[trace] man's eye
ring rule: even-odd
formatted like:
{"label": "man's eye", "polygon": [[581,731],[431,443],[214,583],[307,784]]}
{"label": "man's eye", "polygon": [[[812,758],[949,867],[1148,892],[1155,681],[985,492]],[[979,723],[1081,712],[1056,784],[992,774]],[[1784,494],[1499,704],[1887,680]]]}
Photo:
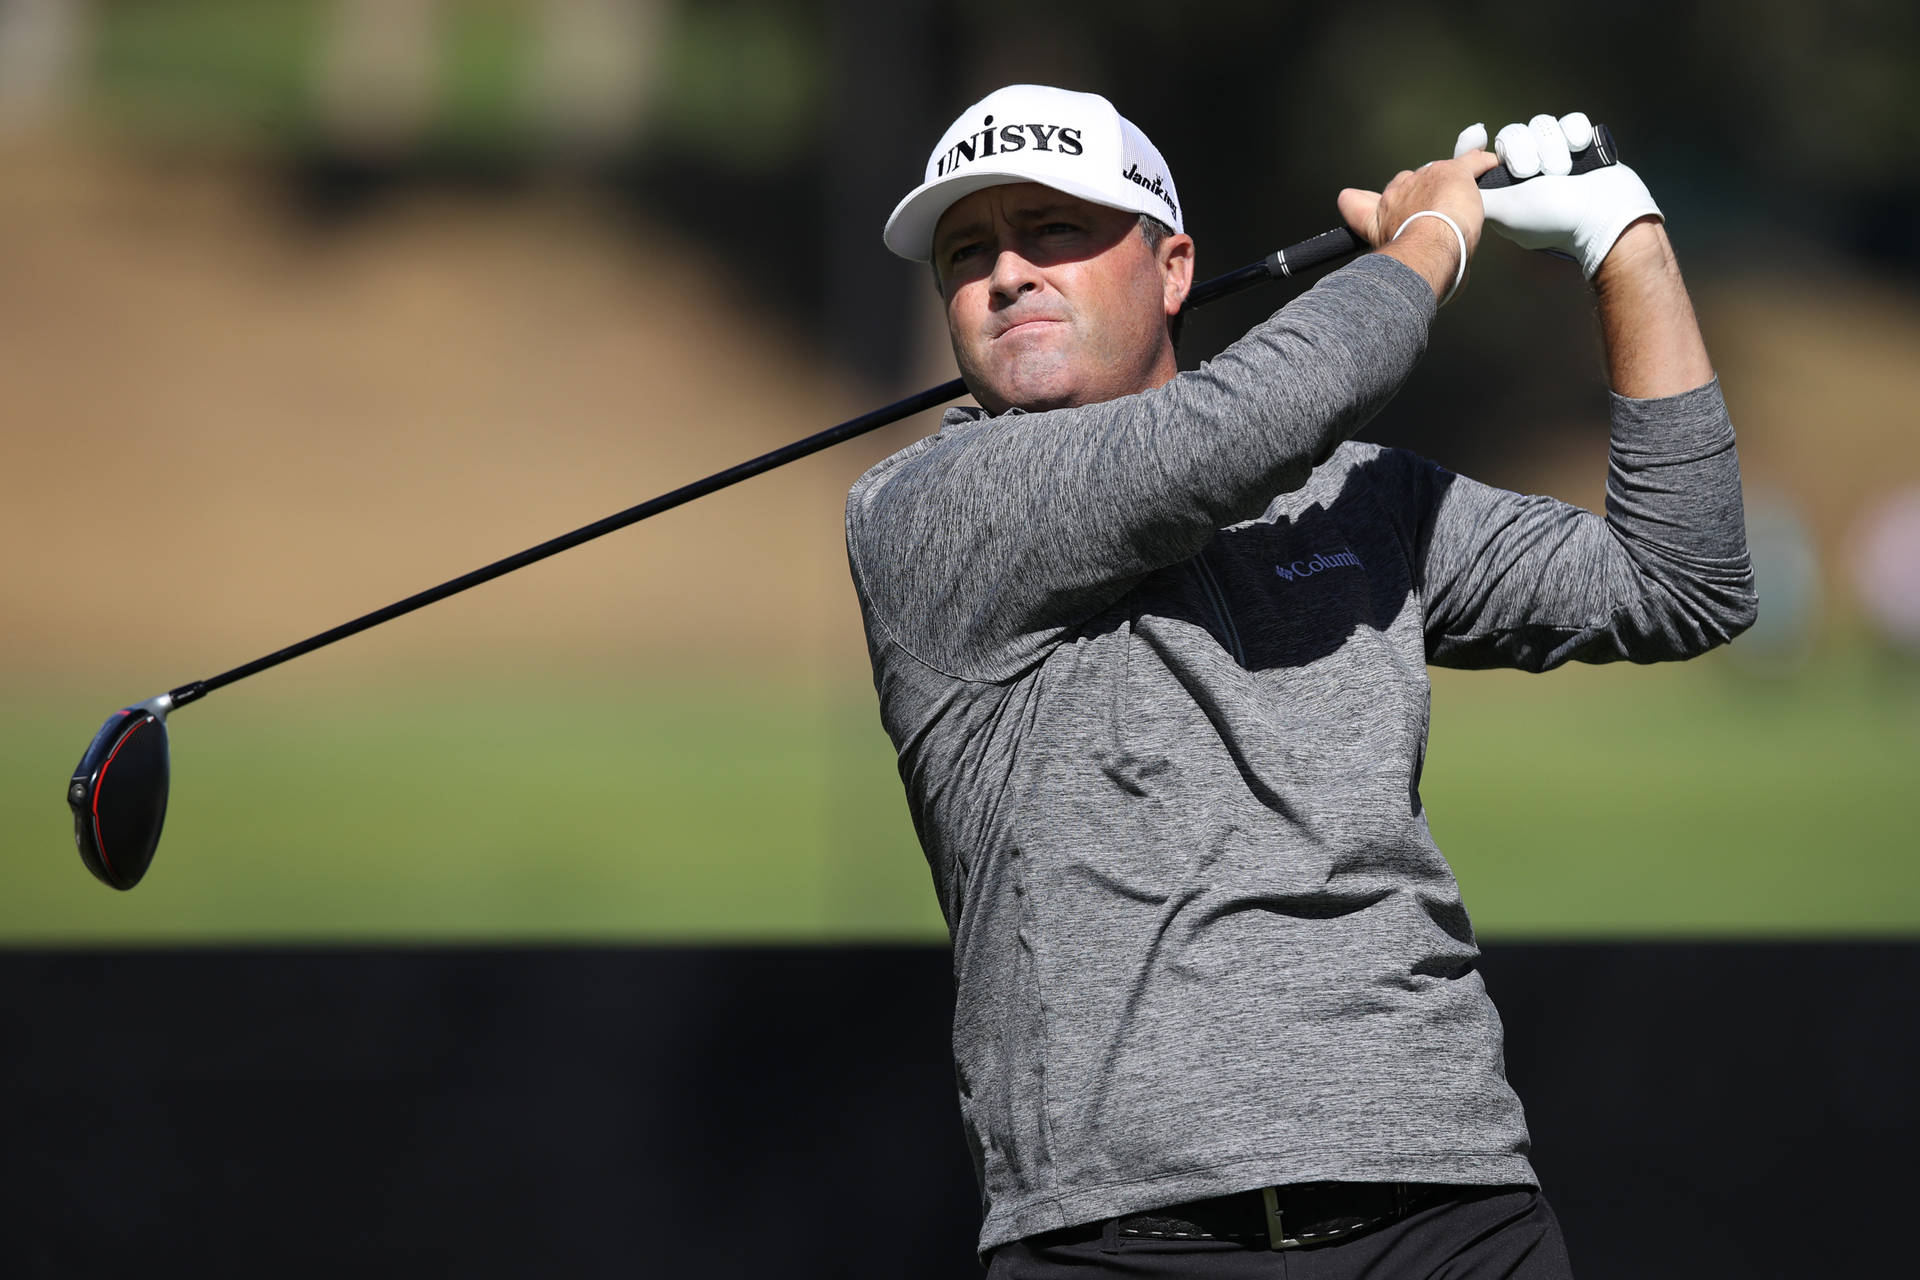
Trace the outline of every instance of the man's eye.
{"label": "man's eye", "polygon": [[1052,222],[1044,225],[1040,228],[1042,234],[1070,234],[1078,231],[1078,225],[1064,222]]}
{"label": "man's eye", "polygon": [[949,259],[950,264],[957,264],[977,254],[982,247],[977,244],[965,244],[950,250]]}

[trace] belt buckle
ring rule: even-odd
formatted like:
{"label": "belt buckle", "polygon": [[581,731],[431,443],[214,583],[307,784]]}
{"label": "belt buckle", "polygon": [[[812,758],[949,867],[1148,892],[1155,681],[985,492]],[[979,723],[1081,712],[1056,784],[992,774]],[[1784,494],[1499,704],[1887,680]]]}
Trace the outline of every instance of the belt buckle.
{"label": "belt buckle", "polygon": [[1284,1232],[1278,1197],[1277,1188],[1270,1186],[1262,1188],[1266,1222],[1270,1248],[1276,1250],[1299,1246],[1303,1241],[1287,1239]]}

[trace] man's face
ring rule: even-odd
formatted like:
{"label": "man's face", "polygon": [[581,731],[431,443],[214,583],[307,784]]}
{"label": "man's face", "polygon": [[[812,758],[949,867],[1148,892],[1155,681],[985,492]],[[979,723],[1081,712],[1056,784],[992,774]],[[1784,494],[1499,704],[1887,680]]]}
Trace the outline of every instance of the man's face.
{"label": "man's face", "polygon": [[1092,203],[1032,182],[989,187],[963,198],[947,210],[936,227],[931,247],[956,358],[968,387],[989,413],[1015,406],[1032,411],[1104,401],[1163,384],[1178,371],[1167,327],[1191,283],[1192,241],[1184,235],[1168,235],[1156,251],[1139,233],[1139,215]]}

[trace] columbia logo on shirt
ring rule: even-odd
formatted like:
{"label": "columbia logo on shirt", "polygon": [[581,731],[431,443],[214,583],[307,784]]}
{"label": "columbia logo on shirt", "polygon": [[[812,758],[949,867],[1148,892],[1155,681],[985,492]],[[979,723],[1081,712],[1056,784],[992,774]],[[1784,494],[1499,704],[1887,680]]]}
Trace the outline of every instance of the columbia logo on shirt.
{"label": "columbia logo on shirt", "polygon": [[1349,549],[1332,554],[1317,552],[1305,559],[1297,559],[1288,563],[1274,565],[1276,576],[1288,582],[1310,577],[1335,568],[1348,567],[1365,569],[1363,563]]}

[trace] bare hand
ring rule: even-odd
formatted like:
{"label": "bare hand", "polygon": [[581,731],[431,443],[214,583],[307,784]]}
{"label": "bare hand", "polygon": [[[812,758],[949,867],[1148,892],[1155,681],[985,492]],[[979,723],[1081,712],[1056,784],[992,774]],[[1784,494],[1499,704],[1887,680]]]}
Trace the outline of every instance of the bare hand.
{"label": "bare hand", "polygon": [[1382,192],[1348,188],[1338,193],[1338,208],[1349,227],[1375,249],[1388,253],[1426,278],[1439,298],[1447,295],[1460,269],[1459,242],[1439,219],[1421,219],[1411,224],[1403,241],[1393,242],[1409,215],[1425,209],[1447,214],[1460,227],[1469,259],[1480,241],[1484,216],[1477,178],[1500,163],[1494,153],[1476,150],[1455,159],[1433,161],[1416,170],[1399,172]]}
{"label": "bare hand", "polygon": [[1459,225],[1466,239],[1469,255],[1475,250],[1480,237],[1484,213],[1476,179],[1500,163],[1494,152],[1472,151],[1456,159],[1433,161],[1416,170],[1399,172],[1382,192],[1348,188],[1338,194],[1338,209],[1350,228],[1377,249],[1391,242],[1407,215],[1425,209],[1446,213]]}

